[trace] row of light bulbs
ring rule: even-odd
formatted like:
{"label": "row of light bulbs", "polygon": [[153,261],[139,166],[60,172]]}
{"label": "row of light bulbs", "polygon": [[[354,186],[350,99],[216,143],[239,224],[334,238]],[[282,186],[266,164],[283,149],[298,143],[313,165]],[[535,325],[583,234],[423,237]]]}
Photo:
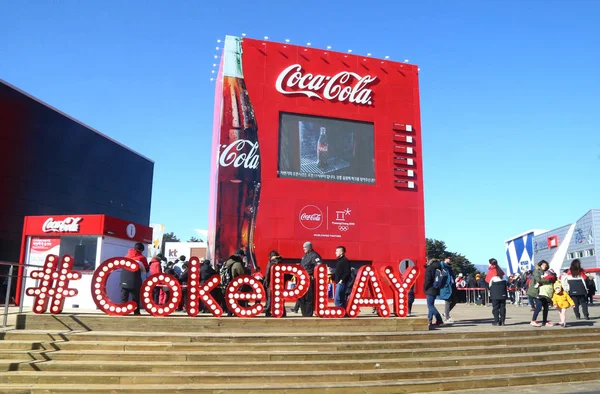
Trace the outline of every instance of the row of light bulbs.
{"label": "row of light bulbs", "polygon": [[[210,81],[214,81],[215,80],[215,76],[214,75],[216,71],[217,63],[213,63],[213,69],[211,70],[211,74],[214,74],[213,75],[210,79]],[[306,46],[310,47],[313,43],[307,41]],[[333,48],[329,45],[325,47],[327,50],[331,50]],[[217,41],[218,45],[222,43],[222,39],[218,39]],[[269,38],[268,36],[264,36],[263,38],[266,42]],[[352,49],[348,49],[347,51],[350,55],[353,51]],[[213,59],[218,59],[219,55],[215,54]],[[290,39],[285,39],[285,43],[290,43]],[[371,57],[372,55],[371,53],[367,53],[366,57]],[[385,55],[383,59],[389,59],[389,55]],[[221,49],[220,46],[216,46],[216,50],[218,51]],[[242,33],[241,35],[242,37],[246,37],[246,33]],[[404,63],[408,63],[409,61],[410,60],[406,59],[405,58]],[[418,68],[418,71],[420,71],[420,68]]]}

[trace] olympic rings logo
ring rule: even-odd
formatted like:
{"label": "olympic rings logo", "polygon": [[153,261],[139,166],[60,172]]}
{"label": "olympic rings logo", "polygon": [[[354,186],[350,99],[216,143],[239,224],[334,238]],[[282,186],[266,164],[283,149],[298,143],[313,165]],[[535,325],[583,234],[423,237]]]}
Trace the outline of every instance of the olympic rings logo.
{"label": "olympic rings logo", "polygon": [[338,226],[338,229],[341,231],[345,232],[349,230],[349,227],[347,226],[340,226],[342,225]]}

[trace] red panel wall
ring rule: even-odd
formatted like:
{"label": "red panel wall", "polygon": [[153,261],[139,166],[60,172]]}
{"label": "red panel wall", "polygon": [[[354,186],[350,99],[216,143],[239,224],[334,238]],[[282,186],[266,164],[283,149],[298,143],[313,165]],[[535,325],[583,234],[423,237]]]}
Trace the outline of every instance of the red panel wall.
{"label": "red panel wall", "polygon": [[[417,66],[385,60],[244,38],[242,63],[245,81],[258,126],[262,188],[256,223],[255,252],[260,266],[264,269],[269,251],[276,248],[284,258],[302,258],[302,243],[309,240],[324,259],[335,259],[335,246],[342,245],[347,246],[347,255],[350,260],[372,261],[374,266],[392,265],[397,267],[400,260],[408,258],[423,266],[426,254],[425,239],[421,133]],[[279,121],[282,112],[369,122],[374,123],[375,163],[375,185],[286,178],[278,178]],[[293,64],[301,64],[303,76],[308,73],[332,77],[344,71],[378,78],[366,87],[372,90],[372,105],[362,105],[345,101],[311,98],[304,95],[284,95],[276,90],[276,81],[281,72]],[[218,176],[216,160],[213,156],[211,190],[213,205],[217,203],[215,184]],[[217,104],[214,109],[220,109],[221,93],[217,88]],[[358,80],[352,77],[346,84],[353,87]],[[217,222],[211,218],[209,225],[213,232]],[[306,220],[319,216],[309,216],[321,212],[320,220]],[[341,227],[340,219],[354,224]],[[413,159],[413,166],[405,165],[408,158]],[[215,126],[215,138],[219,138],[219,128]],[[404,125],[410,125],[413,131],[405,131]],[[408,181],[414,182],[414,188],[408,188]],[[421,294],[421,286],[417,285],[417,294]],[[412,137],[412,142],[406,142],[406,136]],[[412,148],[412,154],[406,154],[407,148]],[[410,178],[407,170],[415,171]],[[322,90],[318,94],[323,97]]]}

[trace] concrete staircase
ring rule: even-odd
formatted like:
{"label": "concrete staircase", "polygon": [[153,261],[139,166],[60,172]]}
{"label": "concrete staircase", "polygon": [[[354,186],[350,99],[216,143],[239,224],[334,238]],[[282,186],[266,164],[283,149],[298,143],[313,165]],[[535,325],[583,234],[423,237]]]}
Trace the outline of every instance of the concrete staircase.
{"label": "concrete staircase", "polygon": [[388,319],[362,317],[355,319],[257,319],[171,317],[167,318],[137,317],[111,317],[103,315],[28,315],[19,316],[16,330],[0,333],[0,393],[22,394],[61,393],[239,393],[377,393],[430,392],[594,380],[600,377],[600,328],[528,328],[508,331],[428,332],[426,318]]}

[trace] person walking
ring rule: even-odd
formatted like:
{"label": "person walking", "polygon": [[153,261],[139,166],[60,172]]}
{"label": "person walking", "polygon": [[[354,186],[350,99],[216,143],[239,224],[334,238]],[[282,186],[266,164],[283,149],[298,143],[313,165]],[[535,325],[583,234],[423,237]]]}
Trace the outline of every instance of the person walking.
{"label": "person walking", "polygon": [[588,301],[589,305],[593,305],[593,298],[596,293],[595,277],[592,275],[588,275],[586,281],[586,286],[588,291],[587,296],[588,294]]}
{"label": "person walking", "polygon": [[457,296],[457,292],[454,272],[453,271],[450,265],[450,258],[446,258],[443,262],[440,262],[441,268],[448,273],[448,277],[442,288],[440,289],[440,293],[437,298],[445,301],[444,313],[442,314],[442,318],[444,322],[450,324],[454,323],[450,315],[451,310],[454,308],[458,301]]}
{"label": "person walking", "polygon": [[303,317],[312,317],[314,313],[314,270],[317,264],[321,264],[322,262],[321,256],[313,250],[312,242],[305,242],[303,245],[304,254],[301,260],[302,267],[308,272],[309,278],[309,288],[303,297],[300,298],[300,307]]}
{"label": "person walking", "polygon": [[346,308],[346,290],[347,284],[350,278],[350,264],[346,256],[346,248],[343,246],[337,246],[335,252],[337,258],[335,270],[333,277],[333,280],[335,284],[335,297],[334,302],[335,306],[342,307]]}
{"label": "person walking", "polygon": [[[551,293],[549,298],[547,293],[543,291],[543,286],[552,286],[556,278],[555,276],[553,281],[551,277],[544,277],[544,275],[549,268],[548,262],[544,260],[541,260],[533,272],[532,277],[527,294],[535,300],[535,307],[531,322],[530,324],[535,327],[552,326],[552,325],[548,320],[549,305],[552,295]],[[537,320],[540,311],[543,311],[543,319],[541,325]]]}
{"label": "person walking", "polygon": [[493,309],[492,310],[494,321],[491,325],[498,326],[504,326],[506,318],[506,299],[508,298],[507,289],[507,282],[504,278],[505,274],[498,264],[498,262],[494,257],[489,260],[489,265],[488,272],[486,276],[486,282],[489,283],[490,291],[490,297]]}
{"label": "person walking", "polygon": [[428,311],[428,317],[429,329],[443,324],[442,317],[435,306],[435,300],[441,291],[439,289],[434,287],[434,283],[437,269],[441,271],[442,267],[440,261],[437,259],[428,259],[426,266],[425,278],[423,290],[426,295]]}
{"label": "person walking", "polygon": [[581,263],[579,259],[574,259],[571,263],[570,268],[565,277],[567,285],[564,287],[569,289],[568,290],[570,296],[574,302],[575,306],[574,311],[577,320],[581,320],[580,307],[586,320],[590,320],[587,301],[588,297],[588,290],[586,286],[586,276],[585,272],[581,266]]}
{"label": "person walking", "polygon": [[566,320],[566,311],[569,307],[573,307],[575,306],[574,302],[566,291],[565,292],[562,286],[561,281],[556,281],[554,285],[554,294],[552,298],[552,302],[554,306],[559,309],[559,313],[560,319],[559,325],[563,327],[567,327]]}

